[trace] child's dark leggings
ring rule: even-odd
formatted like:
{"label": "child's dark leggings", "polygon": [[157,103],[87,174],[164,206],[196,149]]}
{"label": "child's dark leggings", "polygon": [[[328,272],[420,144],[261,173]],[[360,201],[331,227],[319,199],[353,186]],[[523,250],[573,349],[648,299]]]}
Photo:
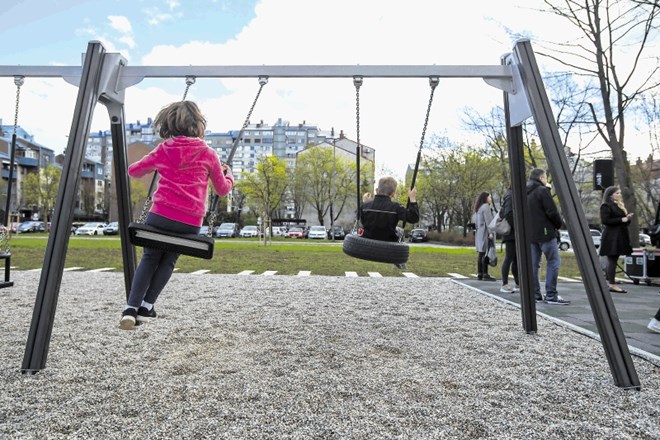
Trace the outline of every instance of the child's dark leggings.
{"label": "child's dark leggings", "polygon": [[[155,303],[159,295],[169,280],[172,274],[179,255],[178,253],[166,252],[160,250],[148,248],[144,248],[142,258],[136,270],[133,280],[128,300],[128,305],[134,307],[140,307],[143,300],[151,304]],[[177,233],[190,233],[195,234],[199,232],[199,227],[177,222],[155,214],[149,213],[145,222],[146,224]]]}

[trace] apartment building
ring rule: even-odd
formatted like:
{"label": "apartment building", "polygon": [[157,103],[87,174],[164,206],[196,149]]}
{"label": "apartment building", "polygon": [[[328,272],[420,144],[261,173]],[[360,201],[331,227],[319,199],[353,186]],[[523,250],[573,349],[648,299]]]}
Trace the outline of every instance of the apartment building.
{"label": "apartment building", "polygon": [[[19,222],[36,218],[45,220],[48,214],[40,211],[39,206],[27,203],[23,189],[23,182],[28,174],[38,172],[47,165],[54,164],[55,154],[53,150],[34,141],[34,137],[19,126],[16,130],[16,144],[12,182],[12,189],[10,202],[10,222]],[[0,190],[0,221],[5,220],[5,214],[9,176],[11,143],[14,129],[13,125],[4,125],[0,118],[0,158],[2,162],[2,186]]]}

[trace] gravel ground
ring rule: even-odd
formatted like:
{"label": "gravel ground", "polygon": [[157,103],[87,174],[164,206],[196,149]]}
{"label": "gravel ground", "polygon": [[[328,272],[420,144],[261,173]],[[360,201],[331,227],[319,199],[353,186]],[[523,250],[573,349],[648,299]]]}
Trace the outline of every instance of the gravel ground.
{"label": "gravel ground", "polygon": [[660,368],[633,357],[643,390],[625,390],[615,387],[601,344],[539,317],[537,335],[522,332],[520,310],[442,279],[205,275],[175,274],[156,306],[160,318],[133,331],[121,331],[117,327],[124,300],[122,273],[64,273],[46,368],[35,375],[23,375],[20,371],[40,274],[14,271],[15,287],[0,290],[3,317],[0,321],[0,438],[82,438],[380,439],[507,438],[542,439],[660,439]]}

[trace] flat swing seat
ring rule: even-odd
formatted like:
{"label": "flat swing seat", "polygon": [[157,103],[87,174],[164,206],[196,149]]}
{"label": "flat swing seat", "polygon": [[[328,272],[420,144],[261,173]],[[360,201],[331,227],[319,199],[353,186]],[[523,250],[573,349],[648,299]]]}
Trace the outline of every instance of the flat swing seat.
{"label": "flat swing seat", "polygon": [[355,258],[376,262],[396,264],[402,264],[407,262],[409,257],[409,247],[406,243],[400,242],[392,242],[376,240],[363,237],[354,233],[346,235],[343,244],[343,252],[348,255]]}
{"label": "flat swing seat", "polygon": [[204,235],[190,234],[179,234],[172,232],[163,230],[143,223],[131,222],[128,227],[130,241],[133,245],[143,247],[156,249],[169,252],[175,252],[184,255],[206,259],[212,259],[215,239]]}

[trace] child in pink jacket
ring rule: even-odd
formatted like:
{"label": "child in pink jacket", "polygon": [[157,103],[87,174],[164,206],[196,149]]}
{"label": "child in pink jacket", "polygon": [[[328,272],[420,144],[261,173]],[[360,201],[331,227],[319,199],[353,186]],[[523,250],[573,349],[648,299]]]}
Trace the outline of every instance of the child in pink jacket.
{"label": "child in pink jacket", "polygon": [[[161,110],[154,120],[154,127],[164,141],[145,157],[129,166],[128,175],[137,178],[156,171],[160,176],[156,190],[152,196],[153,202],[145,223],[178,234],[197,234],[205,216],[208,184],[209,179],[216,193],[221,196],[227,195],[233,187],[234,179],[229,166],[221,163],[215,151],[208,146],[203,139],[206,128],[206,121],[196,104],[190,101],[183,101],[170,104]],[[122,314],[119,327],[124,330],[132,330],[137,323],[155,318],[154,303],[172,275],[179,254],[150,248],[144,248],[142,257],[134,276],[127,304]]]}

